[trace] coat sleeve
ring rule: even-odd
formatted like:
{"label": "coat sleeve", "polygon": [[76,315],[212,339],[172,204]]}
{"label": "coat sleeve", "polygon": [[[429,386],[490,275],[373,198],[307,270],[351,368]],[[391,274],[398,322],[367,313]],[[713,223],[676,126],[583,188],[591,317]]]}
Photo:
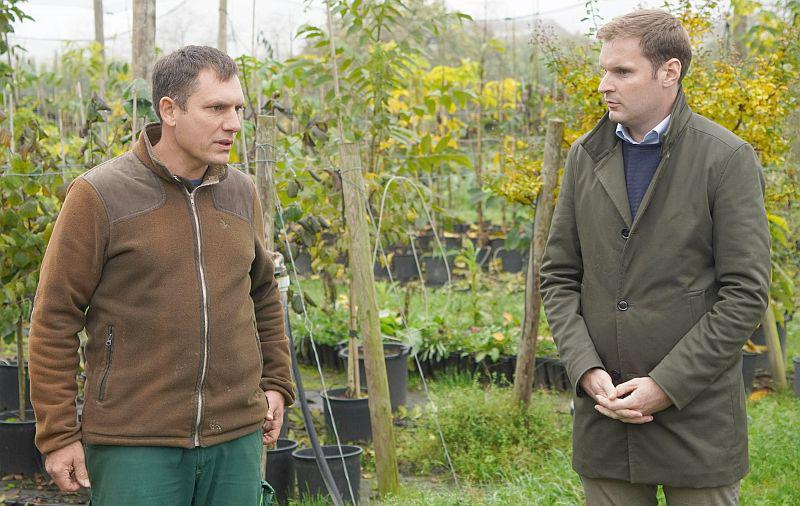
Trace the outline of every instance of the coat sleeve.
{"label": "coat sleeve", "polygon": [[266,250],[262,209],[254,187],[253,189],[254,209],[253,227],[255,250],[255,256],[251,268],[251,295],[254,305],[256,324],[262,351],[262,372],[260,386],[263,391],[274,390],[279,392],[284,396],[287,406],[293,404],[295,398],[294,387],[291,375],[291,358],[288,339],[285,333],[283,308],[279,296],[278,286],[274,276],[275,268],[270,252]]}
{"label": "coat sleeve", "polygon": [[70,187],[56,223],[42,262],[29,335],[29,366],[31,382],[31,397],[37,419],[36,444],[42,453],[50,453],[81,439],[81,431],[76,408],[79,339],[77,335],[85,326],[85,313],[102,274],[109,231],[109,223],[105,208],[94,188],[80,177]]}
{"label": "coat sleeve", "polygon": [[542,297],[546,315],[561,357],[577,395],[583,395],[578,382],[585,372],[594,368],[605,368],[595,348],[582,315],[581,304],[581,286],[583,275],[583,266],[580,243],[575,214],[575,176],[574,171],[576,152],[580,147],[576,143],[571,149],[567,157],[561,189],[554,213],[540,273]]}
{"label": "coat sleeve", "polygon": [[729,158],[721,174],[712,203],[714,261],[717,281],[720,287],[718,294],[719,300],[688,332],[649,374],[670,398],[678,409],[682,409],[713,382],[736,361],[744,344],[760,321],[767,307],[770,278],[770,240],[763,195],[764,181],[755,153],[750,145],[742,144]]}

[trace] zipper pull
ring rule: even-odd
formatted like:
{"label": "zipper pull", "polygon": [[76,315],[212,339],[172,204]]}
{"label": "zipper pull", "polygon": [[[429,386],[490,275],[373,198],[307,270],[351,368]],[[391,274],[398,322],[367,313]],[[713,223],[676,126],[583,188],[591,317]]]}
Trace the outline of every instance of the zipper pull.
{"label": "zipper pull", "polygon": [[105,344],[108,348],[109,347],[112,345],[113,337],[113,327],[110,327],[108,332],[108,336],[106,341]]}

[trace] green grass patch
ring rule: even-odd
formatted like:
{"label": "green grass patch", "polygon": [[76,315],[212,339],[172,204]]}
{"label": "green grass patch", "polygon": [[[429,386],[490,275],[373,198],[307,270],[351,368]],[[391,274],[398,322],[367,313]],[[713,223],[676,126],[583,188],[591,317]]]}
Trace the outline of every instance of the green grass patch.
{"label": "green grass patch", "polygon": [[[569,467],[571,420],[563,396],[547,393],[536,393],[529,408],[523,411],[514,407],[510,390],[492,387],[483,388],[474,383],[463,385],[463,378],[437,383],[434,392],[438,419],[458,477],[468,483],[485,484],[499,481],[510,481],[523,474],[537,472],[552,464],[552,460],[564,462]],[[429,408],[416,419],[415,425],[400,432],[398,448],[400,464],[405,472],[418,475],[435,474],[447,475],[449,471],[433,417]]]}
{"label": "green grass patch", "polygon": [[750,462],[750,473],[743,481],[741,495],[742,504],[757,505],[789,504],[797,501],[800,496],[800,432],[800,400],[790,392],[766,396],[762,400],[748,402],[748,411]]}

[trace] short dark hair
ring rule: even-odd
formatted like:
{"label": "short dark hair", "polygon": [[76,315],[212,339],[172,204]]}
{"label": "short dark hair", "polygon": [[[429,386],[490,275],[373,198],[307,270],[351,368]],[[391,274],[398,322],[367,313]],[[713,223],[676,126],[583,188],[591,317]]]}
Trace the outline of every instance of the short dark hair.
{"label": "short dark hair", "polygon": [[189,45],[164,56],[157,61],[153,68],[152,81],[152,100],[153,108],[160,121],[161,120],[159,103],[162,97],[172,98],[182,110],[185,110],[188,98],[196,87],[199,74],[206,69],[212,69],[220,81],[227,81],[237,74],[238,69],[236,64],[231,57],[216,48],[205,46]]}
{"label": "short dark hair", "polygon": [[688,71],[692,58],[692,51],[690,39],[688,33],[678,18],[665,11],[656,9],[641,9],[616,18],[605,25],[597,32],[597,39],[606,42],[616,39],[632,37],[639,38],[642,53],[651,63],[654,76],[659,66],[672,58],[677,58],[681,64],[680,82]]}

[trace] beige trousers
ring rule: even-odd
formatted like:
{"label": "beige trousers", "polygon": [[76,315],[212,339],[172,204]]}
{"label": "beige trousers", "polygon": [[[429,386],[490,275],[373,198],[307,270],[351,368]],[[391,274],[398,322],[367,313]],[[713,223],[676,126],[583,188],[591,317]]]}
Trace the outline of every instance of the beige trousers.
{"label": "beige trousers", "polygon": [[[586,506],[646,506],[657,505],[657,485],[634,484],[618,480],[602,479],[593,479],[580,476],[586,497]],[[686,488],[663,486],[664,492],[668,506],[737,506],[739,502],[739,495],[740,481],[733,484],[725,486],[706,488]]]}

